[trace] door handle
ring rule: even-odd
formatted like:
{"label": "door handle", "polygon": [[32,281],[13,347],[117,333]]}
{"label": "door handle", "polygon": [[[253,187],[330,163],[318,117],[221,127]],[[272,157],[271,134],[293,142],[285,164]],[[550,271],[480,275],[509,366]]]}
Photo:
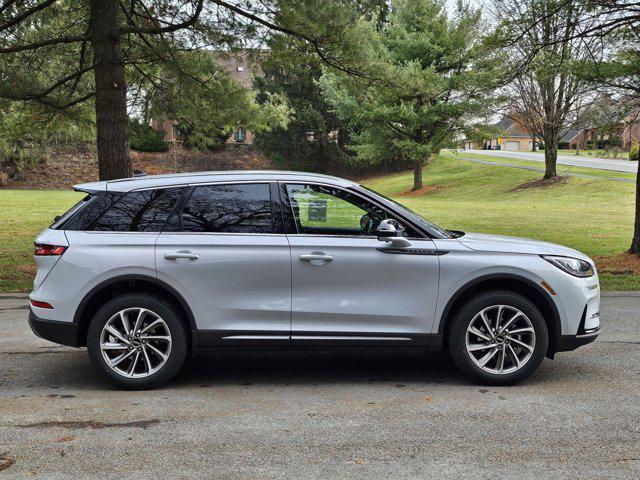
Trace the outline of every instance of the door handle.
{"label": "door handle", "polygon": [[327,262],[332,261],[334,257],[330,255],[320,254],[302,254],[300,255],[299,256],[299,260],[302,261],[306,261],[310,262],[317,261],[322,261]]}
{"label": "door handle", "polygon": [[179,252],[168,253],[164,254],[164,258],[168,260],[187,259],[191,260],[195,260],[199,259],[199,254],[195,254],[187,251],[177,251]]}

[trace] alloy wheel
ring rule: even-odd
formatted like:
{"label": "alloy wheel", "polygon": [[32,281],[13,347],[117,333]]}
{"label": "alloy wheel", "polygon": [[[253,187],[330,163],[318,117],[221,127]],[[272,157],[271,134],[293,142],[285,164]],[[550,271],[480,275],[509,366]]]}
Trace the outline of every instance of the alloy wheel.
{"label": "alloy wheel", "polygon": [[158,371],[167,361],[171,352],[172,340],[168,325],[159,315],[148,309],[137,307],[120,310],[107,321],[102,329],[100,337],[100,349],[104,360],[110,369],[124,377],[131,378],[142,378],[147,377]]}
{"label": "alloy wheel", "polygon": [[493,305],[483,309],[473,317],[467,328],[465,341],[467,353],[478,367],[489,373],[502,375],[512,373],[522,368],[531,358],[535,349],[536,335],[530,319],[521,311],[513,306],[505,305]]}

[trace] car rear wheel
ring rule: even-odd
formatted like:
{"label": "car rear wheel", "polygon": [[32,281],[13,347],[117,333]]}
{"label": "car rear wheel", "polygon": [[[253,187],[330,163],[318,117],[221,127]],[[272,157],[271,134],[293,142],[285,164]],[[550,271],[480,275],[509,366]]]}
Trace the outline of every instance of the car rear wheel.
{"label": "car rear wheel", "polygon": [[527,378],[538,368],[546,353],[548,344],[548,332],[544,319],[535,305],[522,295],[507,291],[491,291],[479,295],[469,300],[456,312],[448,337],[448,344],[453,360],[461,371],[471,379],[482,384],[507,385],[519,382]]}
{"label": "car rear wheel", "polygon": [[172,305],[157,297],[147,294],[142,293],[121,295],[108,301],[95,315],[90,325],[87,338],[87,346],[90,358],[96,367],[118,386],[129,389],[143,389],[156,387],[166,382],[176,374],[184,363],[187,351],[187,340],[183,322],[178,311]]}

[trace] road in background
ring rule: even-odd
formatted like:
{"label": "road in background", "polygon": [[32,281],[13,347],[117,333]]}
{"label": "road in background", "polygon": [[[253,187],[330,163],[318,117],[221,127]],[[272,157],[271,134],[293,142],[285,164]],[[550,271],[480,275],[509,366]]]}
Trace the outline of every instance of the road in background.
{"label": "road in background", "polygon": [[640,293],[603,297],[602,312],[603,332],[597,341],[574,352],[559,353],[554,361],[545,360],[537,373],[520,386],[498,388],[472,385],[454,369],[444,354],[388,353],[230,353],[204,357],[191,362],[167,387],[155,391],[129,392],[115,390],[93,369],[84,350],[61,347],[36,338],[27,327],[27,299],[9,294],[0,299],[0,478],[7,478],[180,478],[479,478],[559,479],[564,478],[640,478]]}
{"label": "road in background", "polygon": [[[575,156],[559,155],[557,163],[560,165],[575,166],[632,173],[636,173],[638,168],[638,162],[626,160],[621,160],[592,157]],[[462,155],[466,152],[476,154],[534,161],[540,162],[544,163],[544,152],[538,152],[502,151],[492,150],[461,150]]]}

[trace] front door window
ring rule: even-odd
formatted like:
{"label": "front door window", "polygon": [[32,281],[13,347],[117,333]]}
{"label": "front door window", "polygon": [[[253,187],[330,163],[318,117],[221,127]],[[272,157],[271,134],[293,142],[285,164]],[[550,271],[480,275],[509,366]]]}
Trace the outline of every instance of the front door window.
{"label": "front door window", "polygon": [[379,223],[387,217],[383,210],[350,192],[332,187],[309,184],[287,184],[286,189],[297,232],[301,234],[329,235],[369,236],[374,235]]}

